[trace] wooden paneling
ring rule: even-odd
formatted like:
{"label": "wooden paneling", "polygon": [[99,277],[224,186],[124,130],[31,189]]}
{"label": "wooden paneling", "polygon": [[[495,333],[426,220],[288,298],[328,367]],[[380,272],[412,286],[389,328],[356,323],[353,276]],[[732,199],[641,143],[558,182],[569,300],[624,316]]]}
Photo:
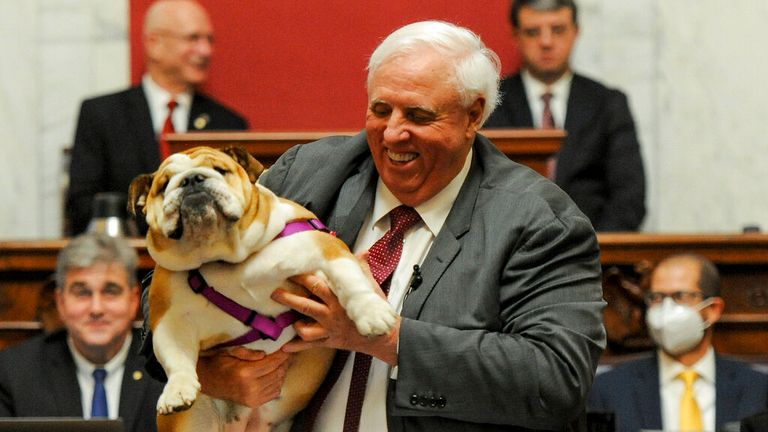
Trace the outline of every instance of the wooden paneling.
{"label": "wooden paneling", "polygon": [[[268,166],[274,163],[280,155],[295,145],[308,143],[328,136],[337,135],[351,136],[359,133],[355,131],[342,131],[340,132],[200,132],[168,135],[168,141],[172,152],[179,152],[191,147],[203,145],[218,148],[230,145],[238,145],[244,147],[262,163]],[[566,133],[561,130],[515,129],[488,129],[480,132],[493,142],[504,153],[513,160],[530,167],[545,175],[547,160],[559,150]]]}
{"label": "wooden paneling", "polygon": [[[606,323],[611,341],[603,361],[651,348],[650,342],[645,331],[643,319],[645,308],[642,302],[648,272],[659,260],[674,253],[691,252],[703,255],[714,261],[722,274],[722,294],[726,302],[725,314],[716,327],[714,343],[718,351],[763,361],[768,360],[768,235],[761,234],[711,235],[663,235],[636,233],[632,234],[598,234],[604,273],[604,291],[608,306],[606,313]],[[43,287],[53,272],[58,251],[66,244],[66,240],[0,242],[0,348],[15,343],[43,330],[45,314],[50,312],[52,304]],[[140,255],[140,274],[144,274],[153,267],[153,261],[146,251],[144,239],[132,239],[132,243]]]}

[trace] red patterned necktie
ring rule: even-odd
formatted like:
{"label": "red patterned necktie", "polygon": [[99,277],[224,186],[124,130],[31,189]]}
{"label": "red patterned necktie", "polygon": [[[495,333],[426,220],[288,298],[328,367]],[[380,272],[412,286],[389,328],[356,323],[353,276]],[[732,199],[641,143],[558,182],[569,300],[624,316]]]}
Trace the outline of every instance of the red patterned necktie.
{"label": "red patterned necktie", "polygon": [[[385,293],[389,291],[390,277],[396,268],[402,252],[404,235],[406,231],[421,219],[416,211],[412,207],[400,206],[390,211],[390,230],[369,249],[369,265],[376,281],[380,284]],[[344,424],[344,432],[358,430],[360,418],[371,361],[371,356],[356,352],[351,381]],[[349,351],[338,350],[330,370],[323,383],[314,396],[307,408],[294,419],[294,430],[311,431],[321,407],[343,370],[349,356]]]}
{"label": "red patterned necktie", "polygon": [[551,109],[550,103],[553,96],[551,93],[547,92],[542,94],[541,98],[544,104],[542,115],[541,126],[542,129],[554,129],[555,127],[554,121]]}
{"label": "red patterned necktie", "polygon": [[[397,267],[402,253],[405,232],[421,219],[419,215],[413,208],[401,205],[389,213],[391,225],[390,229],[369,249],[368,263],[375,280],[379,283],[385,293],[388,293],[392,275]],[[347,401],[347,405],[343,431],[348,432],[358,431],[364,397],[372,359],[370,355],[362,353],[356,353],[355,355],[350,388]]]}
{"label": "red patterned necktie", "polygon": [[168,114],[166,118],[160,135],[159,144],[160,155],[161,161],[165,160],[171,154],[170,147],[167,141],[167,135],[175,132],[174,126],[172,122],[172,114],[174,110],[178,104],[173,98],[167,103],[168,109]]}
{"label": "red patterned necktie", "polygon": [[[542,115],[541,128],[544,129],[554,129],[555,125],[551,109],[550,103],[553,96],[550,92],[543,93],[541,97],[544,104]],[[554,181],[557,161],[557,158],[553,156],[547,160],[546,173],[548,178]]]}

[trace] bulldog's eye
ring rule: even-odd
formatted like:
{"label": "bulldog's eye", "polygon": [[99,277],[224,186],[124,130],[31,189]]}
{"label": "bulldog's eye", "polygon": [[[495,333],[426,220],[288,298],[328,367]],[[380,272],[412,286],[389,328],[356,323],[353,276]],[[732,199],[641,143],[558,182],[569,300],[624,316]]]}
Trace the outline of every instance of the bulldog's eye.
{"label": "bulldog's eye", "polygon": [[214,170],[223,176],[229,173],[228,171],[222,168],[216,167],[214,167]]}

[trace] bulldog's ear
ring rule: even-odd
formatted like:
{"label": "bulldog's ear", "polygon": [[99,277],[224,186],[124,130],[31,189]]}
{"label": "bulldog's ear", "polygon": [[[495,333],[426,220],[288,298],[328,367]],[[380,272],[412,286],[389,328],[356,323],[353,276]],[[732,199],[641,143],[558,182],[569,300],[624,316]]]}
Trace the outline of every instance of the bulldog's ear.
{"label": "bulldog's ear", "polygon": [[135,217],[140,213],[144,213],[144,208],[146,204],[146,199],[151,187],[154,176],[154,174],[143,174],[134,178],[129,188],[127,207],[129,214]]}
{"label": "bulldog's ear", "polygon": [[238,146],[227,146],[220,150],[234,159],[237,163],[243,167],[248,174],[251,183],[255,183],[264,170],[263,165],[248,152],[245,148]]}

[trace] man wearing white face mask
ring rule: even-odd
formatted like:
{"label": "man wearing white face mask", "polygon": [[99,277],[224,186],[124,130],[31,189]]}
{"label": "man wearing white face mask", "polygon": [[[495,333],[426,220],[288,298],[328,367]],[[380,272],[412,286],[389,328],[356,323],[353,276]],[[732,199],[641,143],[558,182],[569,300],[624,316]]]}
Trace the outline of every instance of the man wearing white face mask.
{"label": "man wearing white face mask", "polygon": [[607,372],[597,376],[589,397],[588,407],[590,411],[614,412],[617,431],[662,430],[679,431],[704,431],[739,430],[738,422],[743,418],[768,408],[768,376],[751,368],[748,364],[716,354],[712,346],[713,326],[721,317],[725,304],[720,295],[720,278],[716,268],[712,262],[698,255],[686,254],[671,256],[661,261],[653,271],[650,290],[646,298],[647,305],[646,320],[650,334],[659,349],[652,355],[624,363]]}

